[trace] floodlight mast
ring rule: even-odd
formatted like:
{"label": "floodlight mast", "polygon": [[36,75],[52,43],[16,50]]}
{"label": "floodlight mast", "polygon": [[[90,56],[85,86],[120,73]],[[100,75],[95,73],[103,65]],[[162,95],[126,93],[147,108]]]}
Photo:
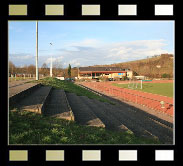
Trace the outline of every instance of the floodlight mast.
{"label": "floodlight mast", "polygon": [[36,80],[39,80],[39,76],[38,65],[38,21],[36,21]]}
{"label": "floodlight mast", "polygon": [[[51,57],[50,70],[50,77],[52,77],[53,76],[52,71],[52,55],[51,53]],[[50,47],[51,46],[54,44],[50,43]]]}

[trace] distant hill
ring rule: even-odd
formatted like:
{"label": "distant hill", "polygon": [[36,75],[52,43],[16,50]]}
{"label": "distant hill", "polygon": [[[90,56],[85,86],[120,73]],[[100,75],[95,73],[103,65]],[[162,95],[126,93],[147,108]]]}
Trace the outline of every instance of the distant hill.
{"label": "distant hill", "polygon": [[161,54],[161,55],[150,57],[149,57],[146,59],[139,60],[126,62],[113,64],[109,65],[94,65],[97,66],[103,66],[110,67],[108,66],[127,68],[131,69],[134,73],[134,75],[143,75],[152,78],[160,78],[164,77],[165,78],[170,77],[168,78],[173,78],[173,67],[174,61],[173,63],[174,56],[171,54]]}

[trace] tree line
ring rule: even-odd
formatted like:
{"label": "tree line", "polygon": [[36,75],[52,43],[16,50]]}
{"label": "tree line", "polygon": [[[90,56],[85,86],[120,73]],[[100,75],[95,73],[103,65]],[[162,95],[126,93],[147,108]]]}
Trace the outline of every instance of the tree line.
{"label": "tree line", "polygon": [[[71,67],[70,63],[68,67],[69,68],[63,68],[61,64],[57,62],[55,62],[53,63],[52,72],[54,77],[57,76],[68,78],[73,77],[77,77],[78,73],[78,69],[76,67],[72,68]],[[9,61],[9,76],[14,75],[21,75],[25,74],[26,75],[28,74],[35,75],[36,71],[36,66],[32,64],[28,65],[25,65],[22,67],[15,66],[12,61]],[[49,76],[50,76],[50,69],[46,63],[43,63],[41,67],[40,69],[39,67],[39,74],[43,75],[44,77]]]}

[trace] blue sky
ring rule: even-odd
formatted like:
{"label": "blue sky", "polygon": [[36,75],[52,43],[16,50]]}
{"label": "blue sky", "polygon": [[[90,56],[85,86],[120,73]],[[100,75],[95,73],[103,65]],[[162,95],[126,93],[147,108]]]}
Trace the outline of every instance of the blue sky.
{"label": "blue sky", "polygon": [[[95,65],[109,64],[123,62],[145,58],[149,56],[157,55],[163,53],[174,53],[174,21],[39,21],[38,27],[39,57],[39,66],[41,67],[43,63],[47,63],[49,67],[51,54],[53,57],[53,61],[62,64],[63,67],[67,67],[70,62],[72,67]],[[9,21],[9,58],[16,66],[20,66],[32,64],[35,64],[36,42],[36,25],[35,21]],[[54,44],[50,47],[50,42]]]}

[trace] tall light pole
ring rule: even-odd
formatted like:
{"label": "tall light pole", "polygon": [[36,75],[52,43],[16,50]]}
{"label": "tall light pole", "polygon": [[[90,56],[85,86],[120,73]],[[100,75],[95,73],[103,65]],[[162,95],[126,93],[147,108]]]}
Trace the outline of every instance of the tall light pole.
{"label": "tall light pole", "polygon": [[[50,77],[54,76],[52,74],[52,55],[51,53],[51,57],[50,70]],[[52,43],[50,43],[50,46],[52,46]]]}
{"label": "tall light pole", "polygon": [[38,65],[38,21],[36,21],[36,80],[39,80],[39,76]]}

